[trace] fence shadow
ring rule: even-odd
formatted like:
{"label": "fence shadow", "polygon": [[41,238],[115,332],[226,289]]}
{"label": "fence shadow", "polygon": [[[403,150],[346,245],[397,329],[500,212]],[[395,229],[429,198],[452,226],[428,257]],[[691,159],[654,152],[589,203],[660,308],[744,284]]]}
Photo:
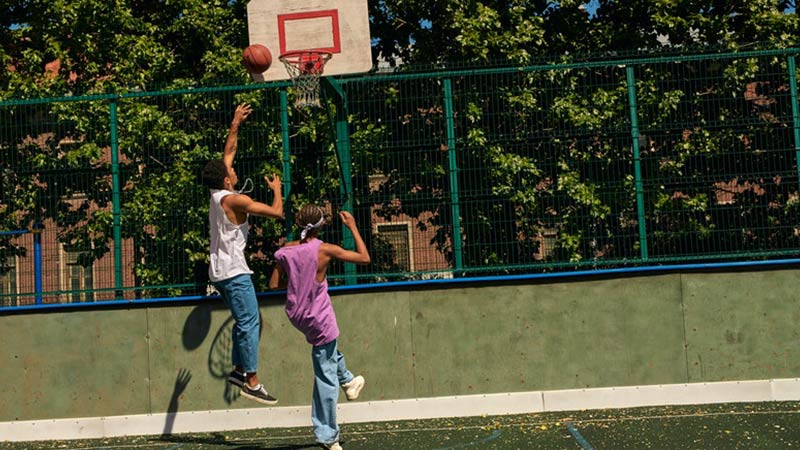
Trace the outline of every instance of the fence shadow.
{"label": "fence shadow", "polygon": [[[225,386],[223,394],[225,402],[229,405],[239,397],[239,389],[227,382],[227,377],[232,367],[232,363],[231,359],[233,342],[232,337],[232,332],[235,320],[230,315],[223,324],[217,331],[212,341],[208,356],[208,365],[209,373],[216,379],[223,380]],[[259,312],[259,341],[263,331],[263,317]]]}

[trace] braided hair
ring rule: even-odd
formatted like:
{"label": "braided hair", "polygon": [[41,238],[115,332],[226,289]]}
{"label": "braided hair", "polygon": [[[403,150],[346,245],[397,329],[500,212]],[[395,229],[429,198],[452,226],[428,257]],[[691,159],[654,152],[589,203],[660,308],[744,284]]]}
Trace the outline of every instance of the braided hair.
{"label": "braided hair", "polygon": [[301,239],[305,239],[309,234],[313,237],[318,233],[318,229],[322,227],[325,223],[324,214],[323,210],[318,206],[311,204],[309,204],[302,207],[295,215],[295,223],[304,229],[301,233]]}

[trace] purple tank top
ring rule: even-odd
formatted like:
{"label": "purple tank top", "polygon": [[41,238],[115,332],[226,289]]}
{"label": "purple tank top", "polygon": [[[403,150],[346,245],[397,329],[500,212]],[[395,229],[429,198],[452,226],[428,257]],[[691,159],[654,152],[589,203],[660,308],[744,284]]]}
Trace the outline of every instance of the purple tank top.
{"label": "purple tank top", "polygon": [[285,309],[286,314],[291,323],[306,336],[307,341],[314,346],[324,345],[339,337],[339,330],[328,290],[327,277],[320,283],[316,281],[319,248],[323,241],[315,238],[304,243],[279,249],[275,254],[276,260],[280,263],[288,278],[287,293],[287,299]]}

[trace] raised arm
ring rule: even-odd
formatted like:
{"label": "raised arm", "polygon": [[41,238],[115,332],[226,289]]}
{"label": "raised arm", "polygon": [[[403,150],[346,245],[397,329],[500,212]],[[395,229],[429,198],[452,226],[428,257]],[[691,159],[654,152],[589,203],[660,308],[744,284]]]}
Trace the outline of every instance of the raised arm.
{"label": "raised arm", "polygon": [[269,187],[273,192],[273,199],[272,203],[264,212],[267,214],[263,214],[256,212],[252,212],[248,211],[249,214],[264,215],[269,217],[284,218],[282,191],[282,186],[280,177],[276,175],[271,176],[265,176],[264,179]]}
{"label": "raised arm", "polygon": [[321,247],[326,256],[347,262],[364,265],[369,264],[371,260],[369,253],[356,225],[353,217],[348,211],[343,211],[338,214],[345,226],[350,230],[353,235],[356,247],[355,251],[347,250],[337,245],[331,244],[324,244],[324,247]]}
{"label": "raised arm", "polygon": [[279,176],[275,175],[272,177],[265,176],[265,180],[273,192],[273,198],[272,205],[268,205],[254,200],[247,195],[231,195],[224,198],[223,202],[237,214],[247,214],[266,217],[277,218],[284,218],[281,180]]}
{"label": "raised arm", "polygon": [[247,104],[239,104],[236,109],[231,124],[224,149],[223,160],[227,167],[231,168],[237,151],[238,143],[238,132],[240,124],[247,118],[252,111],[251,107]]}

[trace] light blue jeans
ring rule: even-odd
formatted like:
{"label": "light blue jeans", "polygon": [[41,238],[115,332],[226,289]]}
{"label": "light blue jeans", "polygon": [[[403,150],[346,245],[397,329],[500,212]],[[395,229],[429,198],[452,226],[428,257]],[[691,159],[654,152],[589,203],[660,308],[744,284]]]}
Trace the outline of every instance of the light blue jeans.
{"label": "light blue jeans", "polygon": [[214,283],[230,310],[235,321],[232,333],[232,362],[234,366],[241,366],[244,372],[257,372],[260,329],[260,318],[258,304],[253,283],[249,274],[242,274],[229,279]]}
{"label": "light blue jeans", "polygon": [[339,441],[339,427],[336,420],[336,412],[340,386],[352,380],[355,376],[346,367],[344,356],[337,350],[337,339],[331,342],[320,346],[312,346],[312,359],[315,377],[312,401],[312,421],[317,442],[329,444]]}

